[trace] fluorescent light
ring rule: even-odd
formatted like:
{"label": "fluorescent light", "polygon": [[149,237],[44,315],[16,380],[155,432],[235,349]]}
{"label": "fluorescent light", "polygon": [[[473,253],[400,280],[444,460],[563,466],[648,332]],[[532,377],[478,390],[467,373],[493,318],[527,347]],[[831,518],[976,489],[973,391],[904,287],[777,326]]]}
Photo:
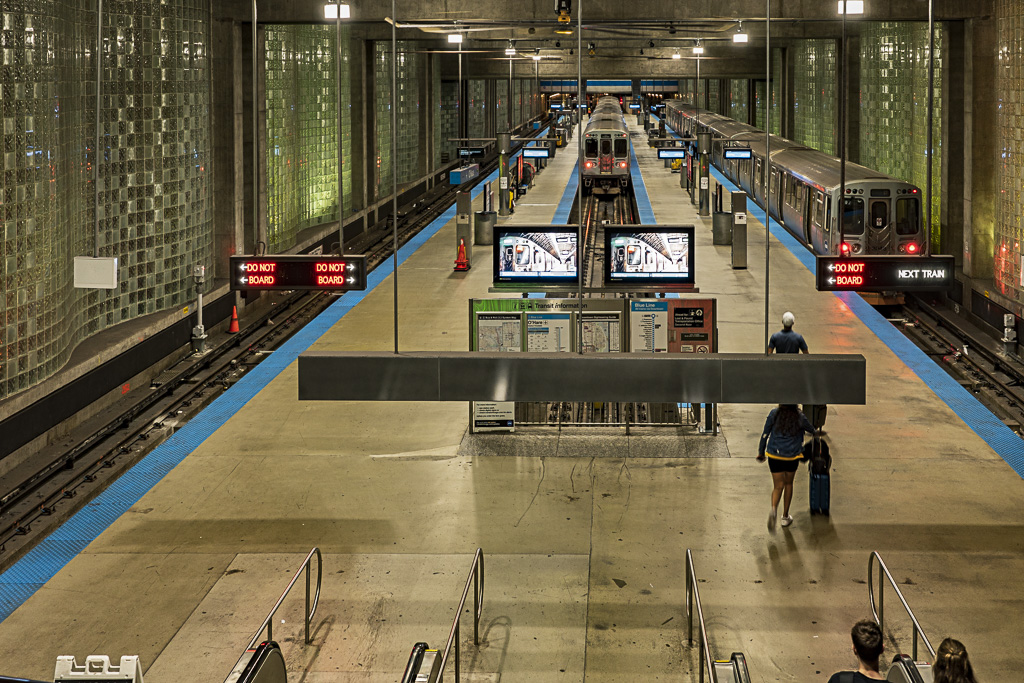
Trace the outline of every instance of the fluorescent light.
{"label": "fluorescent light", "polygon": [[461,33],[456,33],[452,34],[447,34],[447,42],[451,44],[461,44],[463,41],[463,37]]}
{"label": "fluorescent light", "polygon": [[505,55],[510,56],[510,57],[515,55],[516,53],[516,49],[510,44],[504,51]]}
{"label": "fluorescent light", "polygon": [[672,59],[676,60],[681,59],[681,56],[679,52],[677,51],[672,55]]}
{"label": "fluorescent light", "polygon": [[864,4],[863,0],[838,0],[838,14],[844,14],[844,5],[848,6],[848,10],[846,13],[853,15],[860,15],[864,13]]}
{"label": "fluorescent light", "polygon": [[347,19],[351,17],[351,7],[347,4],[324,4],[324,15],[325,19],[335,20],[338,19],[338,7],[340,6],[341,15],[340,18]]}
{"label": "fluorescent light", "polygon": [[535,61],[541,61],[541,56],[539,55],[533,55],[532,59]]}
{"label": "fluorescent light", "polygon": [[733,43],[748,43],[748,34],[744,33],[735,33],[732,37]]}
{"label": "fluorescent light", "polygon": [[693,48],[692,52],[696,55],[702,55],[704,52],[704,48],[700,46],[698,46]]}

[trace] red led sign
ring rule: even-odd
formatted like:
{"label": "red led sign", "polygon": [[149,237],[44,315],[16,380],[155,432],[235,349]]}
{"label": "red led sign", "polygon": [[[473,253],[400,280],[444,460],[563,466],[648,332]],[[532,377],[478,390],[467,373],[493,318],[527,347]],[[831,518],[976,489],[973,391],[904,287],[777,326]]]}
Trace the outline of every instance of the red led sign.
{"label": "red led sign", "polygon": [[345,291],[366,290],[365,258],[361,256],[329,256],[287,255],[283,256],[234,256],[230,258],[231,278],[231,289],[236,290],[308,290]]}
{"label": "red led sign", "polygon": [[954,257],[944,256],[866,256],[862,257],[816,256],[816,288],[820,291],[873,291],[878,292],[933,291],[951,288],[954,282]]}

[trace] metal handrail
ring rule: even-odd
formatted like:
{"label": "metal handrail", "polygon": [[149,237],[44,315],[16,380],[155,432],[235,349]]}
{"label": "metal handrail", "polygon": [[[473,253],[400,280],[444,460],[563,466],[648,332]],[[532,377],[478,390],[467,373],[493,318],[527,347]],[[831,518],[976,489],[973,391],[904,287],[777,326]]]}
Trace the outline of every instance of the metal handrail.
{"label": "metal handrail", "polygon": [[[246,649],[252,649],[261,639],[262,633],[266,630],[268,641],[273,640],[273,620],[276,613],[303,571],[305,569],[305,609],[304,613],[305,635],[305,643],[310,644],[310,623],[317,607],[321,589],[322,575],[322,556],[319,547],[314,547],[305,558],[279,599],[249,643]],[[310,597],[310,586],[311,560],[315,554],[318,563],[316,589],[311,604]]]}
{"label": "metal handrail", "polygon": [[[881,557],[876,550],[869,555],[868,570],[868,584],[870,608],[874,619],[884,633],[884,583],[882,583],[883,572],[909,615],[913,625],[913,649],[912,653],[913,659],[917,661],[917,639],[919,635],[930,653],[934,661],[936,653],[914,614]],[[879,598],[876,606],[872,573],[873,562],[877,559],[879,567]]]}
{"label": "metal handrail", "polygon": [[483,603],[484,579],[484,556],[480,547],[476,551],[469,575],[460,601],[446,645],[442,654],[437,681],[439,683],[443,680],[446,665],[449,654],[454,642],[455,650],[455,683],[460,683],[460,619],[471,586],[473,587],[474,605],[474,644],[479,646],[479,626]]}
{"label": "metal handrail", "polygon": [[699,667],[699,682],[704,683],[704,669],[707,668],[711,683],[718,683],[717,675],[710,652],[705,623],[700,600],[699,592],[694,571],[691,550],[687,548],[686,555],[686,593],[688,628],[688,636],[689,646],[693,646],[693,607],[695,603],[698,618],[700,641],[700,657],[702,661]]}

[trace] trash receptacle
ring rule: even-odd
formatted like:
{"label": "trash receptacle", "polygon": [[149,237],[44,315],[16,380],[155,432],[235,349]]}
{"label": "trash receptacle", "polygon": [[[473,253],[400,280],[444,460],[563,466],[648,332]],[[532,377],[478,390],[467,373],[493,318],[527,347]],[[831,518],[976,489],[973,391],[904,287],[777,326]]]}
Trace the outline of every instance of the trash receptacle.
{"label": "trash receptacle", "polygon": [[714,212],[712,217],[713,219],[713,245],[730,245],[732,242],[732,221],[733,217],[731,213],[723,212]]}
{"label": "trash receptacle", "polygon": [[496,223],[497,216],[496,212],[490,211],[477,211],[474,217],[474,243],[477,245],[492,245],[494,238],[494,230]]}

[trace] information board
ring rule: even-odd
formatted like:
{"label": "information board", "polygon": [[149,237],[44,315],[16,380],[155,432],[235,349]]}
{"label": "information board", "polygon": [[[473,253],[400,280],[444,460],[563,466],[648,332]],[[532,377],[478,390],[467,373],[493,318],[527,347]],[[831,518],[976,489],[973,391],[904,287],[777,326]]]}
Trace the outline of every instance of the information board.
{"label": "information board", "polygon": [[687,152],[685,148],[674,147],[670,148],[658,148],[658,159],[685,159],[687,156]]}
{"label": "information board", "polygon": [[954,257],[945,255],[937,256],[866,256],[860,257],[820,256],[816,256],[816,288],[820,291],[890,291],[895,292],[918,291],[934,291],[953,288],[954,280]]}
{"label": "information board", "polygon": [[522,150],[522,156],[525,158],[550,158],[550,149],[547,147],[527,147]]}
{"label": "information board", "polygon": [[724,158],[727,160],[735,160],[752,159],[752,150],[749,148],[727,148],[724,149]]}
{"label": "information board", "polygon": [[668,352],[673,353],[713,353],[717,349],[715,336],[716,332],[715,316],[716,308],[715,299],[679,299],[670,301],[670,309],[668,339]]}
{"label": "information board", "polygon": [[276,255],[272,256],[230,256],[230,285],[232,290],[246,291],[251,290],[311,290],[334,291],[360,291],[366,289],[366,268],[364,256]]}
{"label": "information board", "polygon": [[668,352],[669,305],[668,301],[630,301],[630,350],[634,352]]}
{"label": "information board", "polygon": [[471,158],[483,156],[485,155],[486,148],[481,146],[476,146],[472,147],[458,147],[458,156],[461,158]]}
{"label": "information board", "polygon": [[[497,312],[490,313],[476,312],[477,332],[475,350],[488,353],[518,352],[522,350],[522,317],[520,313],[511,312],[507,313]],[[476,401],[472,403],[473,432],[501,431],[514,431],[515,423],[515,402]]]}

